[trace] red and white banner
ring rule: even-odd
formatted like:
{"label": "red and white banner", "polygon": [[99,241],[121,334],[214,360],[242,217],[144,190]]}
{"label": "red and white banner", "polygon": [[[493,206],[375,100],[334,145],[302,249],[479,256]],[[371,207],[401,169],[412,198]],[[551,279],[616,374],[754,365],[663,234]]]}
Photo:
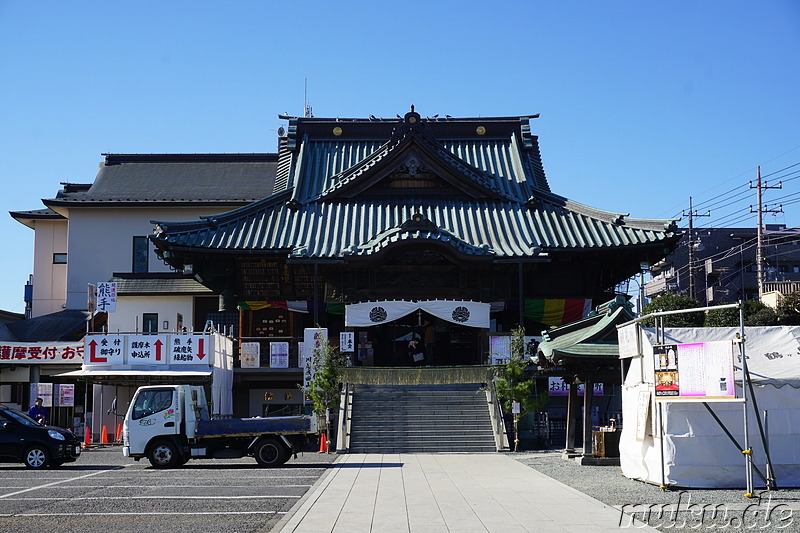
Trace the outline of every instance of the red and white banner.
{"label": "red and white banner", "polygon": [[47,343],[22,343],[2,342],[0,346],[0,363],[5,364],[25,363],[23,364],[38,363],[70,363],[79,364],[83,363],[84,347],[83,343],[61,343],[57,342]]}

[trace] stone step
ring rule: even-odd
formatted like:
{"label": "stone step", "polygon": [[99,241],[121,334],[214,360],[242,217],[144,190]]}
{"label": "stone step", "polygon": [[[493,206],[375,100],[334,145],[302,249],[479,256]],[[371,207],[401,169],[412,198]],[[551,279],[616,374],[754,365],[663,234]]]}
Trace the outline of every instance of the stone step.
{"label": "stone step", "polygon": [[493,453],[497,451],[495,446],[415,446],[400,446],[396,447],[376,446],[374,447],[371,446],[367,447],[350,447],[350,453],[379,453],[383,454],[402,453]]}

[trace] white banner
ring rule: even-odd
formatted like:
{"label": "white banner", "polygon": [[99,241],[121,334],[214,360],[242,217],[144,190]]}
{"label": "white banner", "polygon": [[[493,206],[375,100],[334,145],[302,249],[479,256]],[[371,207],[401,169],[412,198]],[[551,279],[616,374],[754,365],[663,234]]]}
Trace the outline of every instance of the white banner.
{"label": "white banner", "polygon": [[314,352],[322,347],[323,343],[327,342],[328,332],[327,328],[304,328],[304,334],[303,351],[302,356],[304,360],[304,388],[307,390],[315,375],[314,358]]}
{"label": "white banner", "polygon": [[0,346],[0,363],[4,364],[59,363],[70,363],[79,364],[83,363],[84,347],[82,343],[43,342],[31,343],[22,343],[2,342]]}
{"label": "white banner", "polygon": [[440,319],[462,325],[479,328],[489,328],[490,324],[489,316],[491,305],[487,303],[468,301],[440,300],[428,300],[418,302],[421,309],[426,312]]}
{"label": "white banner", "polygon": [[116,282],[97,282],[97,290],[96,307],[99,312],[113,312],[116,310],[117,292],[117,286]]}
{"label": "white banner", "polygon": [[420,309],[438,318],[454,323],[472,327],[485,328],[489,327],[490,304],[486,303],[470,301],[440,300],[407,301],[402,300],[386,300],[388,301],[370,302],[347,305],[345,309],[345,325],[352,327],[366,327],[394,321]]}
{"label": "white banner", "polygon": [[413,312],[419,308],[419,304],[415,302],[397,300],[387,301],[371,302],[347,305],[345,308],[345,326],[366,327],[394,321],[407,315]]}

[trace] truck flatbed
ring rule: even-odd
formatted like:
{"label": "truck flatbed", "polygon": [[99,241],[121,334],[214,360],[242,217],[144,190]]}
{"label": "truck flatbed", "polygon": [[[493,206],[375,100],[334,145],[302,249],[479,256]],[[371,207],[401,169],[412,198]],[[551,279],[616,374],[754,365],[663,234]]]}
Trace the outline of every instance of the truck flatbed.
{"label": "truck flatbed", "polygon": [[248,418],[206,420],[198,421],[195,436],[201,437],[244,436],[266,434],[286,434],[307,433],[311,431],[311,416],[287,416],[285,417]]}

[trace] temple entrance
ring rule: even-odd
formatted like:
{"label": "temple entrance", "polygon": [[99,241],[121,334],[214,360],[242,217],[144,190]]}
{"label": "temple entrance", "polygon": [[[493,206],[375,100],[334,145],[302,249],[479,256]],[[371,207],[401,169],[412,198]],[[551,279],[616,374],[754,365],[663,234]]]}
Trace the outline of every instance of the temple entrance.
{"label": "temple entrance", "polygon": [[460,325],[418,310],[382,324],[355,328],[357,347],[354,364],[358,366],[397,367],[414,367],[468,365],[484,364],[488,347],[487,329]]}

